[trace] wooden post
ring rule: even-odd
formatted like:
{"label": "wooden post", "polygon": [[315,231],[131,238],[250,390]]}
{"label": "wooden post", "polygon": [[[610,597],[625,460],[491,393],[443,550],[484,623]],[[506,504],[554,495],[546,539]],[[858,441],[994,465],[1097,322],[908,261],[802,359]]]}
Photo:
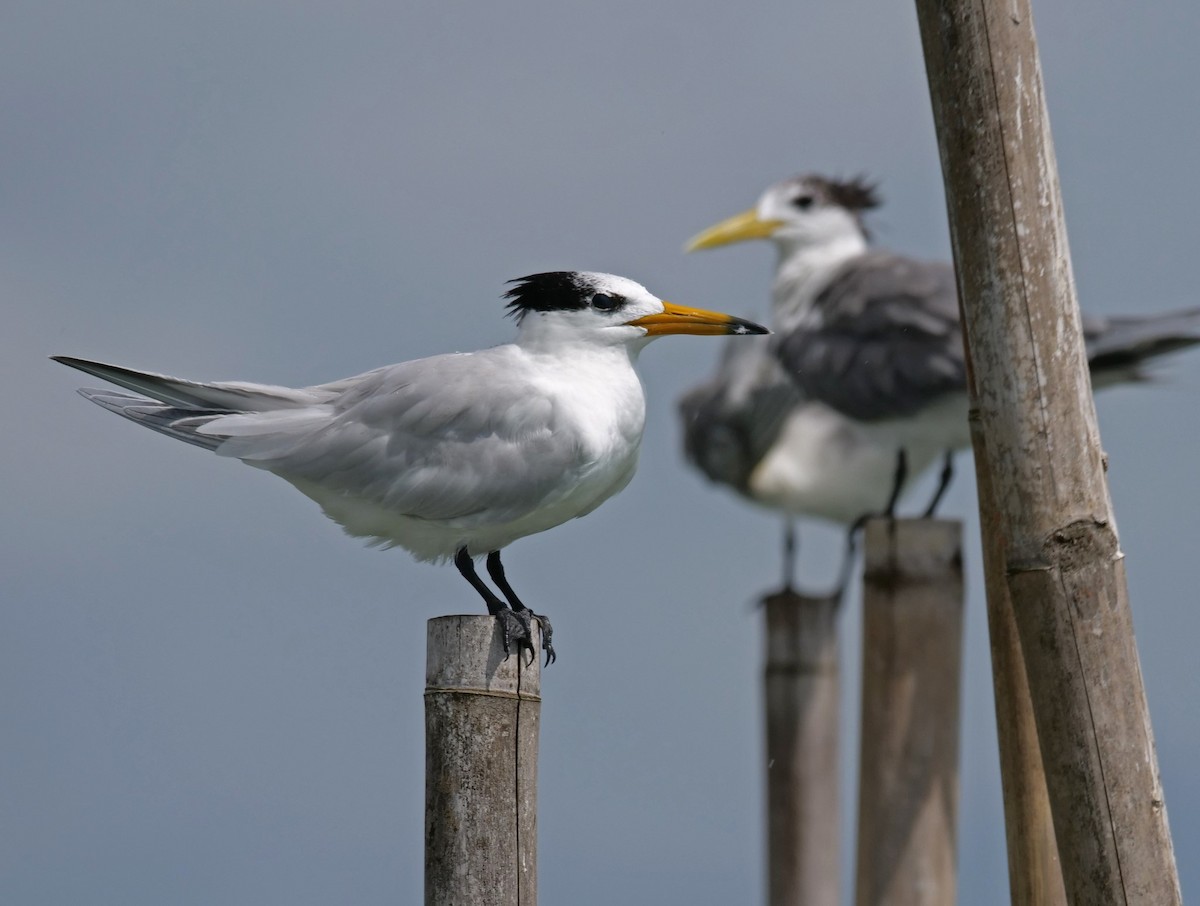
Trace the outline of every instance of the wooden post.
{"label": "wooden post", "polygon": [[942,165],[967,345],[969,390],[979,418],[984,458],[976,468],[989,474],[1005,551],[1004,576],[1025,664],[1068,902],[1177,905],[1181,897],[1131,617],[1123,561],[1105,477],[1069,257],[1064,218],[1029,0],[916,0]]}
{"label": "wooden post", "polygon": [[[1032,704],[1021,647],[1005,579],[1005,544],[988,472],[979,468],[977,485],[982,532],[988,620],[1005,819],[1011,902],[1014,906],[1065,906],[1066,900]],[[978,418],[972,416],[971,423],[977,461],[984,456]]]}
{"label": "wooden post", "polygon": [[[444,616],[429,620],[427,629],[425,906],[537,906],[536,791],[540,696],[540,667],[537,659],[526,665],[516,652],[506,660],[496,619],[486,615]],[[541,642],[535,630],[534,646]]]}
{"label": "wooden post", "polygon": [[766,782],[768,831],[768,906],[839,906],[840,814],[838,745],[840,692],[837,622],[839,597],[813,598],[785,590],[763,599],[766,621],[764,687],[766,728]]}
{"label": "wooden post", "polygon": [[856,891],[856,906],[951,906],[955,903],[959,714],[963,608],[961,522],[945,520],[893,520],[871,519],[865,526],[862,716]]}

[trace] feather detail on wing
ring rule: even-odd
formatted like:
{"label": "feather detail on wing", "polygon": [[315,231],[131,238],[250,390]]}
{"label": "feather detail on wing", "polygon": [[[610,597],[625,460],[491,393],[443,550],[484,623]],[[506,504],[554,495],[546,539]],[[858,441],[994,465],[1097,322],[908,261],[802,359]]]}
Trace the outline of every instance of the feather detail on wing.
{"label": "feather detail on wing", "polygon": [[[947,264],[922,262],[875,250],[851,260],[830,281],[813,302],[813,318],[774,340],[776,356],[804,393],[855,419],[866,421],[909,417],[942,397],[965,389],[965,363],[953,269]],[[1193,308],[1147,316],[1083,317],[1084,339],[1095,387],[1145,379],[1144,362],[1200,342],[1200,309]]]}
{"label": "feather detail on wing", "polygon": [[[330,493],[356,497],[405,516],[468,525],[476,521],[498,522],[516,519],[568,492],[572,483],[563,481],[564,474],[586,474],[589,455],[557,418],[553,400],[530,391],[529,382],[511,374],[512,347],[499,347],[478,354],[440,356],[388,367],[339,383],[342,393],[329,403],[299,412],[235,415],[214,419],[198,429],[203,434],[223,438],[217,452],[277,473],[307,492],[318,486],[326,499]],[[496,367],[480,367],[480,356]],[[488,376],[487,384],[480,384],[480,373]],[[494,481],[497,474],[506,475],[505,482]]]}
{"label": "feather detail on wing", "polygon": [[679,400],[678,406],[683,425],[685,455],[711,479],[746,491],[751,474],[776,441],[790,411],[805,400],[799,389],[774,358],[767,338],[739,337],[727,341],[717,372],[708,383],[696,387]]}
{"label": "feather detail on wing", "polygon": [[857,420],[868,421],[908,416],[947,394],[965,388],[965,366],[953,270],[949,265],[914,261],[883,252],[870,252],[854,259],[839,271],[814,300],[812,320],[775,339],[775,349],[781,363],[806,394]]}

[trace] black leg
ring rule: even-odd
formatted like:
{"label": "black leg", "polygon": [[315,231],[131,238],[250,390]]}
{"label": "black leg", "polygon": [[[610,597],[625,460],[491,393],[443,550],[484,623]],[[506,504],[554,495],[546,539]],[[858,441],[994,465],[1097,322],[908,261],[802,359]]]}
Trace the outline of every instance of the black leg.
{"label": "black leg", "polygon": [[553,663],[557,659],[552,644],[553,629],[549,620],[544,616],[535,613],[522,602],[506,579],[505,571],[500,558],[500,550],[489,552],[486,563],[489,575],[506,598],[513,611],[527,620],[531,618],[537,619],[542,629],[542,646],[546,653],[546,665]]}
{"label": "black leg", "polygon": [[799,590],[794,582],[796,570],[795,564],[799,548],[799,538],[794,519],[785,519],[783,537],[783,584],[780,594],[797,594],[803,597],[820,598],[834,597],[840,602],[849,578],[856,553],[855,534],[866,520],[866,515],[855,522],[848,532],[846,554],[839,572],[838,584],[829,593]]}
{"label": "black leg", "polygon": [[857,549],[857,538],[870,515],[864,515],[855,520],[848,528],[846,533],[843,559],[839,574],[838,582],[832,595],[840,602],[843,597],[850,580],[856,559]]}
{"label": "black leg", "polygon": [[892,487],[886,507],[881,513],[868,512],[861,515],[848,527],[846,537],[846,546],[837,593],[840,599],[849,580],[857,551],[857,537],[869,519],[879,515],[890,520],[889,524],[894,531],[895,523],[895,508],[907,477],[908,469],[907,454],[904,448],[898,448],[896,456],[896,464]]}
{"label": "black leg", "polygon": [[794,589],[795,569],[796,556],[798,547],[795,521],[788,517],[785,521],[783,541],[783,590],[788,593]]}
{"label": "black leg", "polygon": [[483,598],[490,614],[500,621],[503,632],[503,643],[506,655],[510,653],[510,643],[515,640],[519,651],[529,649],[531,657],[535,656],[530,639],[529,615],[516,613],[493,593],[479,577],[474,567],[473,561],[465,545],[455,554],[454,563],[462,575]]}
{"label": "black leg", "polygon": [[895,508],[907,477],[908,470],[907,455],[904,448],[899,448],[897,454],[893,488],[886,508],[882,514],[888,517],[895,517]]}
{"label": "black leg", "polygon": [[944,452],[943,466],[935,494],[924,513],[922,518],[932,518],[954,476],[954,450],[948,449]]}
{"label": "black leg", "polygon": [[464,545],[455,555],[454,562],[461,574],[483,598],[491,615],[496,616],[503,611],[508,610],[508,606],[495,595],[478,576],[472,559]]}

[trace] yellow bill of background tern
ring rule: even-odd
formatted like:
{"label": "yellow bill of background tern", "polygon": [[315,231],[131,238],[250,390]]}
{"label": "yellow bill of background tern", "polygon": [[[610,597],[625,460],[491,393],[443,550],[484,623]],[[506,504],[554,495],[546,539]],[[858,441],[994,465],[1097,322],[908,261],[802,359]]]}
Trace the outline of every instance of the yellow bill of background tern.
{"label": "yellow bill of background tern", "polygon": [[[602,273],[550,272],[518,278],[505,296],[519,327],[515,342],[471,353],[446,354],[392,365],[329,383],[300,389],[241,382],[196,382],[63,356],[52,358],[132,392],[81,389],[84,398],[148,428],[279,475],[312,499],[349,534],[386,548],[400,546],[422,561],[451,560],[502,624],[505,648],[532,649],[530,618],[539,619],[548,664],[555,659],[550,621],[530,610],[512,590],[501,563],[500,550],[514,541],[587,514],[627,485],[634,473],[645,420],[645,394],[633,366],[640,351],[651,339],[668,334],[745,335],[768,333],[764,327],[731,316],[664,302],[630,279]],[[483,555],[503,601],[479,578],[472,559]]]}

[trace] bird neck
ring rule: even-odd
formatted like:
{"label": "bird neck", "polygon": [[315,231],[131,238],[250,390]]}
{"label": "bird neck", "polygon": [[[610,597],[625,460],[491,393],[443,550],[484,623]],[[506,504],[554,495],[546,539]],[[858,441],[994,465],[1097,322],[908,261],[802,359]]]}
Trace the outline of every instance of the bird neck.
{"label": "bird neck", "polygon": [[546,361],[551,360],[609,368],[631,369],[641,349],[650,338],[643,336],[644,331],[631,327],[627,336],[622,328],[611,328],[583,333],[531,325],[532,329],[521,328],[515,344],[531,356]]}
{"label": "bird neck", "polygon": [[559,318],[531,313],[522,320],[514,343],[526,352],[543,359],[561,358],[565,361],[608,363],[607,367],[631,367],[641,350],[651,338],[644,329],[628,325],[616,325],[601,327],[582,327]]}
{"label": "bird neck", "polygon": [[852,259],[864,254],[868,249],[866,237],[859,231],[814,244],[797,244],[779,243],[779,259],[772,289],[774,323],[777,328],[795,327],[810,313],[815,298],[836,272]]}
{"label": "bird neck", "polygon": [[623,456],[635,450],[644,426],[645,402],[642,385],[632,363],[643,343],[637,342],[622,344],[582,342],[580,337],[552,344],[522,336],[517,345],[528,370],[532,390],[556,401],[564,418],[571,424],[580,443],[597,457],[605,456],[609,450],[620,449]]}

